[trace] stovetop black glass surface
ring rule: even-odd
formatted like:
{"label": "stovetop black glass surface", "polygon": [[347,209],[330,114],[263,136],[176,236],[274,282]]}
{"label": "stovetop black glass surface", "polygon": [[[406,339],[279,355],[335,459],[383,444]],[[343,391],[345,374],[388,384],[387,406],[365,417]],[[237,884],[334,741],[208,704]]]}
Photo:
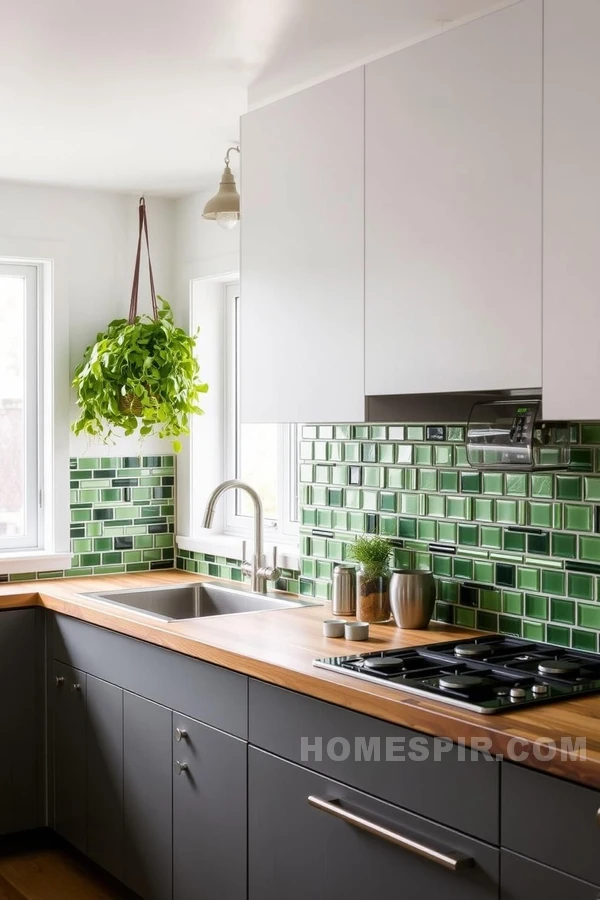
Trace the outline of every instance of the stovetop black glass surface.
{"label": "stovetop black glass surface", "polygon": [[512,708],[559,700],[586,693],[600,692],[600,655],[561,649],[553,646],[494,635],[426,645],[420,647],[380,651],[314,660],[314,665],[375,682],[405,691],[431,697],[440,701],[489,714]]}

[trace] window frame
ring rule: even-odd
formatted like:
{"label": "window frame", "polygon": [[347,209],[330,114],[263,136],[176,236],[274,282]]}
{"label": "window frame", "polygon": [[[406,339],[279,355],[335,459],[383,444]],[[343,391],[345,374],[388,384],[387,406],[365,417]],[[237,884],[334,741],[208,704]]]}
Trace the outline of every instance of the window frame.
{"label": "window frame", "polygon": [[44,475],[42,461],[44,442],[44,401],[42,379],[44,368],[44,357],[41,325],[44,299],[44,282],[42,264],[31,260],[16,261],[0,257],[0,276],[23,278],[25,285],[24,329],[23,334],[24,364],[24,392],[23,399],[24,421],[24,456],[23,460],[24,522],[23,534],[18,536],[0,536],[0,555],[10,555],[11,551],[38,550],[44,545],[44,517],[42,508]]}
{"label": "window frame", "polygon": [[[241,351],[240,306],[241,302],[239,281],[224,284],[223,297],[225,307],[224,322],[224,447],[225,479],[240,479],[241,452],[240,391],[240,364]],[[295,424],[277,424],[277,486],[278,508],[276,518],[264,517],[265,541],[297,542],[299,536],[297,479],[299,426]],[[225,498],[224,534],[251,537],[253,530],[253,517],[239,514],[238,492],[230,491]]]}

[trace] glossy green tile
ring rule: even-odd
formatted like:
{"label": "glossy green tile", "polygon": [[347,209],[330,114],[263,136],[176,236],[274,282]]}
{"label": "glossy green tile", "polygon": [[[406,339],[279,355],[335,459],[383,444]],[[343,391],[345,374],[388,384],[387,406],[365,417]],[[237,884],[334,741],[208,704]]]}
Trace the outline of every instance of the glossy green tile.
{"label": "glossy green tile", "polygon": [[517,502],[513,500],[498,499],[496,502],[496,522],[504,524],[518,524],[518,509]]}
{"label": "glossy green tile", "polygon": [[[351,531],[356,532],[364,532],[366,528],[366,517],[364,513],[358,512],[348,512],[348,526]],[[347,505],[347,498],[346,501],[346,506]]]}
{"label": "glossy green tile", "polygon": [[447,517],[457,519],[467,520],[471,518],[471,498],[467,497],[461,497],[447,496]]}
{"label": "glossy green tile", "polygon": [[528,508],[528,525],[533,527],[548,528],[552,527],[553,521],[552,517],[553,513],[553,509],[552,504],[536,501],[532,501],[527,504]]}
{"label": "glossy green tile", "polygon": [[332,468],[332,484],[342,486],[348,485],[349,481],[349,475],[350,467],[342,465],[338,465]]}
{"label": "glossy green tile", "polygon": [[457,525],[454,523],[443,521],[438,522],[438,541],[441,543],[456,544],[457,540]]}
{"label": "glossy green tile", "polygon": [[362,508],[367,511],[372,512],[376,512],[379,507],[378,494],[376,491],[368,490],[364,490],[362,493]]}
{"label": "glossy green tile", "polygon": [[570,625],[574,625],[576,620],[576,605],[568,600],[552,598],[550,602],[550,615],[552,622]]}
{"label": "glossy green tile", "polygon": [[478,629],[493,632],[498,632],[498,617],[496,614],[485,611],[477,610],[476,624]]}
{"label": "glossy green tile", "polygon": [[569,466],[571,470],[584,471],[593,471],[594,465],[594,451],[590,449],[571,447],[571,456]]}
{"label": "glossy green tile", "polygon": [[396,449],[396,445],[392,443],[380,443],[378,447],[377,457],[380,463],[385,464],[390,464],[395,462]]}
{"label": "glossy green tile", "polygon": [[454,457],[454,449],[452,446],[442,445],[436,445],[434,448],[434,461],[436,466],[452,466]]}
{"label": "glossy green tile", "polygon": [[518,566],[517,571],[517,587],[526,591],[538,591],[540,587],[540,570],[538,569]]}
{"label": "glossy green tile", "polygon": [[386,484],[387,488],[400,489],[404,488],[404,469],[400,468],[388,468],[386,471]]}
{"label": "glossy green tile", "polygon": [[446,513],[446,499],[444,496],[434,495],[431,494],[426,496],[426,514],[433,517],[440,518],[444,517]]}
{"label": "glossy green tile", "polygon": [[468,467],[469,465],[467,457],[466,449],[463,445],[459,445],[455,447],[455,466],[461,468]]}
{"label": "glossy green tile", "polygon": [[460,426],[448,426],[446,436],[447,434],[447,440],[452,441],[460,442],[464,441],[465,437],[465,431],[464,427]]}
{"label": "glossy green tile", "polygon": [[554,495],[554,476],[550,474],[533,474],[531,477],[531,496],[535,498],[547,498],[551,499]]}
{"label": "glossy green tile", "polygon": [[401,520],[391,516],[381,515],[379,521],[379,526],[380,534],[389,537],[396,537],[398,533],[398,525]]}
{"label": "glossy green tile", "polygon": [[[483,547],[493,549],[502,549],[502,529],[495,526],[483,525],[480,529],[480,545]],[[477,520],[477,515],[474,516]]]}
{"label": "glossy green tile", "polygon": [[525,615],[530,618],[535,619],[548,620],[548,598],[544,596],[526,593],[525,596]]}
{"label": "glossy green tile", "polygon": [[327,450],[327,441],[318,441],[313,443],[313,459],[320,461],[327,461],[328,457]]}
{"label": "glossy green tile", "polygon": [[600,477],[586,477],[583,479],[584,483],[584,494],[586,500],[600,501]]}
{"label": "glossy green tile", "polygon": [[323,439],[328,440],[333,438],[333,425],[318,425],[318,434],[319,438]]}
{"label": "glossy green tile", "polygon": [[409,425],[406,430],[406,436],[407,440],[412,441],[422,441],[424,438],[424,428],[421,426],[411,426]]}
{"label": "glossy green tile", "polygon": [[414,468],[406,468],[404,476],[404,486],[405,490],[413,491],[417,489],[417,474],[418,470]]}
{"label": "glossy green tile", "polygon": [[362,492],[360,490],[347,488],[344,492],[344,502],[346,507],[350,509],[357,509],[361,507],[361,496]]}
{"label": "glossy green tile", "polygon": [[423,446],[416,445],[414,453],[414,460],[416,465],[425,466],[431,466],[433,459],[433,448],[429,445],[421,445]]}
{"label": "glossy green tile", "polygon": [[482,477],[482,485],[483,493],[501,496],[504,492],[504,481],[502,473],[485,472]]}
{"label": "glossy green tile", "polygon": [[387,432],[388,430],[386,425],[372,425],[370,428],[370,437],[374,440],[385,440],[387,437]]}
{"label": "glossy green tile", "polygon": [[336,425],[334,428],[334,435],[337,440],[349,441],[351,435],[351,425]]}
{"label": "glossy green tile", "polygon": [[473,572],[473,580],[478,583],[487,584],[492,584],[494,581],[494,566],[493,562],[476,560],[474,563]]}
{"label": "glossy green tile", "polygon": [[438,474],[436,469],[419,469],[418,484],[419,490],[428,491],[436,491],[438,486]]}
{"label": "glossy green tile", "polygon": [[593,530],[593,507],[582,504],[564,504],[564,528],[567,530],[588,532]]}
{"label": "glossy green tile", "polygon": [[383,486],[384,473],[384,469],[380,467],[364,466],[362,470],[362,481],[363,485],[371,487],[379,487]]}
{"label": "glossy green tile", "polygon": [[531,555],[548,555],[550,551],[550,535],[547,533],[533,534],[527,534],[527,553]]}
{"label": "glossy green tile", "polygon": [[455,624],[460,627],[472,628],[476,628],[476,610],[463,607],[456,607],[455,612]]}
{"label": "glossy green tile", "polygon": [[333,517],[332,510],[327,508],[317,509],[317,527],[325,529],[331,529],[333,525]]}
{"label": "glossy green tile", "polygon": [[401,493],[400,496],[401,500],[400,511],[404,514],[413,515],[417,515],[421,514],[421,501],[422,495],[413,493]]}
{"label": "glossy green tile", "polygon": [[529,491],[529,475],[522,473],[507,473],[505,480],[505,491],[508,496],[517,496],[524,497],[528,495]]}
{"label": "glossy green tile", "polygon": [[388,512],[397,512],[397,494],[394,492],[380,492],[379,497],[379,506],[380,510]]}
{"label": "glossy green tile", "polygon": [[313,505],[319,506],[323,506],[327,505],[328,499],[328,488],[324,486],[318,485],[314,485],[312,488],[312,501]]}
{"label": "glossy green tile", "polygon": [[600,562],[600,536],[596,537],[581,536],[579,539],[579,559],[592,562]]}
{"label": "glossy green tile", "polygon": [[600,423],[584,423],[581,427],[581,442],[584,444],[595,444],[600,443]]}
{"label": "glossy green tile", "polygon": [[328,505],[334,507],[341,507],[343,503],[343,490],[340,488],[330,488],[327,493]]}
{"label": "glossy green tile", "polygon": [[568,559],[575,559],[577,547],[576,538],[573,534],[569,534],[556,533],[552,535],[552,555]]}
{"label": "glossy green tile", "polygon": [[556,625],[548,624],[546,631],[547,639],[548,642],[562,646],[569,647],[570,645],[570,629],[562,626]]}
{"label": "glossy green tile", "polygon": [[541,587],[543,591],[552,594],[561,596],[565,594],[565,573],[562,571],[542,570],[541,577],[542,578]]}
{"label": "glossy green tile", "polygon": [[510,615],[523,616],[523,596],[520,592],[506,590],[502,592],[502,607],[504,612]]}
{"label": "glossy green tile", "polygon": [[473,577],[473,564],[472,560],[460,557],[454,557],[453,565],[454,569],[454,577],[470,581]]}
{"label": "glossy green tile", "polygon": [[432,565],[434,574],[440,576],[446,576],[450,577],[452,574],[452,557],[444,555],[437,555],[433,554],[433,561]]}
{"label": "glossy green tile", "polygon": [[516,566],[511,564],[498,562],[496,565],[496,583],[503,587],[515,587],[516,583]]}
{"label": "glossy green tile", "polygon": [[480,593],[480,605],[482,609],[495,612],[500,612],[502,607],[501,594],[499,591],[493,590],[482,590]]}
{"label": "glossy green tile", "polygon": [[578,606],[578,611],[577,624],[583,627],[595,629],[596,631],[600,631],[600,604],[588,605],[581,603]]}
{"label": "glossy green tile", "polygon": [[484,497],[476,497],[473,501],[473,516],[476,521],[481,522],[494,522],[494,509],[495,501]]}
{"label": "glossy green tile", "polygon": [[370,430],[368,425],[353,425],[353,436],[355,440],[368,439]]}
{"label": "glossy green tile", "polygon": [[401,425],[390,425],[388,428],[388,436],[390,440],[399,441],[403,441],[405,438],[405,426]]}
{"label": "glossy green tile", "polygon": [[506,551],[517,552],[524,552],[526,549],[526,534],[522,532],[506,530],[504,532],[504,548]]}
{"label": "glossy green tile", "polygon": [[419,539],[429,542],[437,542],[437,522],[430,519],[419,519],[417,525],[417,535]]}
{"label": "glossy green tile", "polygon": [[346,462],[360,462],[360,444],[356,442],[349,442],[345,444],[345,458]]}
{"label": "glossy green tile", "polygon": [[459,586],[457,582],[449,581],[441,581],[439,588],[439,594],[441,599],[447,602],[454,603],[458,602]]}
{"label": "glossy green tile", "polygon": [[455,471],[443,471],[439,473],[439,490],[448,493],[456,493],[458,490],[458,473]]}
{"label": "glossy green tile", "polygon": [[580,651],[597,653],[598,648],[598,634],[590,631],[580,631],[576,629],[573,629],[571,635],[572,640],[571,645],[573,648]]}
{"label": "glossy green tile", "polygon": [[473,546],[475,547],[479,545],[479,529],[477,525],[467,524],[460,524],[458,527],[458,542],[460,545]]}
{"label": "glossy green tile", "polygon": [[481,489],[481,477],[479,472],[461,472],[461,491],[464,493],[479,493]]}
{"label": "glossy green tile", "polygon": [[523,626],[523,637],[528,640],[536,642],[544,642],[546,639],[546,627],[544,624],[537,622],[532,622],[524,621]]}
{"label": "glossy green tile", "polygon": [[503,615],[500,615],[498,621],[498,629],[501,634],[509,635],[518,638],[522,636],[522,621],[516,618]]}
{"label": "glossy green tile", "polygon": [[580,500],[582,497],[582,480],[580,476],[572,475],[558,474],[556,476],[557,498],[565,500]]}
{"label": "glossy green tile", "polygon": [[570,572],[568,575],[568,596],[577,599],[592,601],[594,600],[594,579],[592,575],[581,573]]}

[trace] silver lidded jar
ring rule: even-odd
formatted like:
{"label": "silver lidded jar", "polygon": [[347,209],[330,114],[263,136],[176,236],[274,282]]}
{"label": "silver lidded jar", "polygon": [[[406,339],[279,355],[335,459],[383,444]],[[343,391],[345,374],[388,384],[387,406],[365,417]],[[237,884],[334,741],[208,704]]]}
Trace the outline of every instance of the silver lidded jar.
{"label": "silver lidded jar", "polygon": [[336,565],[333,572],[332,601],[332,611],[334,616],[345,616],[349,615],[354,616],[356,612],[356,570],[354,566],[346,565]]}
{"label": "silver lidded jar", "polygon": [[435,600],[435,581],[431,572],[420,570],[395,570],[392,575],[390,586],[390,601],[391,611],[395,622],[400,628],[415,629],[426,629],[433,615]]}

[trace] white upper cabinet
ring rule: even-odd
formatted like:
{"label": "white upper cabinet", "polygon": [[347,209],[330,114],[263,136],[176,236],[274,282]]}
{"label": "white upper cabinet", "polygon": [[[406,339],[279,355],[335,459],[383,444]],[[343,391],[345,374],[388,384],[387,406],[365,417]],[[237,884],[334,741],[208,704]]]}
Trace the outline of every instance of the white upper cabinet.
{"label": "white upper cabinet", "polygon": [[243,422],[364,421],[364,68],[360,68],[245,115],[242,120],[241,189],[241,345],[241,416]]}
{"label": "white upper cabinet", "polygon": [[[542,0],[526,0],[367,65],[366,72],[366,389],[367,395],[530,388],[541,386]],[[578,97],[570,96],[572,121],[586,106]],[[600,153],[587,157],[597,185]],[[572,14],[570,1],[549,4],[563,7],[565,20]],[[586,178],[580,170],[575,174],[582,189]],[[600,107],[597,102],[586,111],[595,114]],[[592,9],[595,0],[579,4]],[[596,151],[600,138],[596,121]],[[597,226],[600,206],[596,203]]]}
{"label": "white upper cabinet", "polygon": [[544,340],[543,405],[545,418],[600,419],[600,2],[596,0],[545,0],[544,120]]}

